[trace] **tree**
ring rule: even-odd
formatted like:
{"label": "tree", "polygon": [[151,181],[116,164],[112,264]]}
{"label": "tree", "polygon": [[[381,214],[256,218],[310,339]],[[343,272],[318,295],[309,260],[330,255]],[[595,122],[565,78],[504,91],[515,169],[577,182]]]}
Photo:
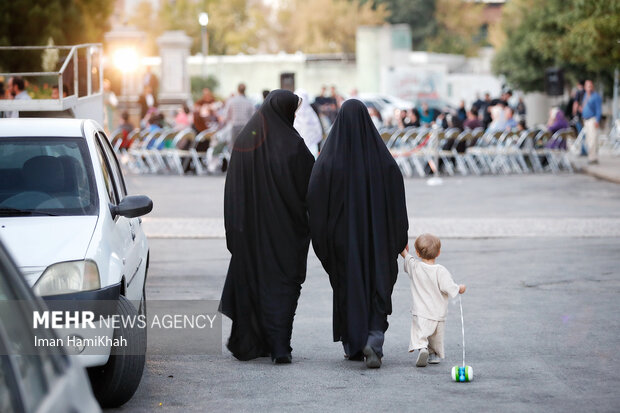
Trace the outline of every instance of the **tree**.
{"label": "tree", "polygon": [[278,15],[278,21],[282,28],[277,33],[277,44],[280,50],[288,52],[302,51],[306,53],[355,53],[356,29],[361,25],[377,25],[385,23],[389,14],[385,5],[379,5],[375,7],[370,3],[361,4],[359,0],[314,0],[310,2],[302,0],[291,0],[281,6]]}
{"label": "tree", "polygon": [[493,63],[494,72],[503,74],[511,85],[526,91],[544,91],[544,73],[546,68],[553,67],[563,68],[568,79],[573,81],[589,77],[603,83],[609,91],[613,71],[620,61],[620,2],[600,0],[549,0],[542,2],[535,0],[513,0],[506,4],[502,24],[507,39],[499,48]]}
{"label": "tree", "polygon": [[393,24],[404,23],[409,24],[412,32],[412,42],[414,50],[426,50],[434,52],[472,55],[476,53],[482,41],[487,41],[480,37],[481,29],[484,23],[484,18],[483,14],[484,4],[478,2],[461,0],[363,0],[371,3],[376,7],[384,4],[390,14],[389,22]]}
{"label": "tree", "polygon": [[202,12],[207,12],[209,16],[209,22],[207,28],[209,39],[209,54],[218,54],[252,53],[260,49],[261,44],[265,41],[269,34],[267,19],[272,11],[259,0],[230,0],[226,1],[210,0],[177,0],[173,2],[164,2],[157,14],[152,8],[150,2],[140,2],[128,22],[148,35],[147,53],[157,53],[156,42],[157,37],[167,30],[183,30],[193,41],[191,48],[192,53],[201,52],[201,28],[198,22],[198,15]]}
{"label": "tree", "polygon": [[374,7],[384,5],[389,13],[388,22],[392,24],[399,24],[404,23],[410,26],[412,33],[412,45],[415,50],[426,50],[427,44],[427,40],[432,38],[437,32],[438,28],[437,22],[435,18],[436,0],[364,0],[363,3],[367,2],[372,3]]}
{"label": "tree", "polygon": [[[19,46],[46,45],[50,38],[58,45],[92,42],[99,42],[103,40],[103,34],[108,28],[108,18],[113,8],[113,2],[94,0],[12,0],[10,1],[0,1],[0,45],[7,46]],[[0,61],[3,70],[12,71],[35,71],[40,69],[41,63],[41,51],[35,52],[3,52]]]}
{"label": "tree", "polygon": [[184,30],[193,40],[192,53],[200,52],[201,48],[201,29],[196,18],[200,12],[207,12],[209,16],[209,23],[207,27],[209,38],[209,54],[226,54],[286,51],[293,52],[300,50],[308,53],[355,52],[355,33],[358,25],[373,25],[385,23],[388,14],[384,5],[374,8],[369,4],[361,5],[358,0],[315,0],[311,2],[300,0],[281,0],[277,6],[270,6],[261,0],[177,0],[165,3],[156,15],[148,4],[140,4],[130,20],[133,25],[147,33],[151,43],[150,52],[156,52],[153,40],[165,30]]}
{"label": "tree", "polygon": [[142,1],[137,4],[131,16],[127,19],[127,23],[146,34],[146,43],[141,51],[146,55],[157,55],[157,50],[156,39],[163,33],[164,29],[163,30],[159,15],[154,10],[150,1]]}
{"label": "tree", "polygon": [[436,34],[426,39],[427,50],[434,52],[449,53],[469,55],[475,55],[479,46],[479,40],[475,38],[480,32],[483,22],[483,13],[484,3],[465,2],[462,0],[436,0],[434,16],[436,23]]}

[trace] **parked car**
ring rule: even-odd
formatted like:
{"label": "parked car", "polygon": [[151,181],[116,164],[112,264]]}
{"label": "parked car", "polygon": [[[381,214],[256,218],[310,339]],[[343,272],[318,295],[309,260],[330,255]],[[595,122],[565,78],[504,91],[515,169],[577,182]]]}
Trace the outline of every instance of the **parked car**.
{"label": "parked car", "polygon": [[[145,284],[149,261],[149,247],[139,217],[151,211],[153,202],[146,196],[129,196],[118,161],[102,128],[92,120],[68,119],[24,119],[0,119],[0,234],[35,293],[43,297],[51,307],[58,300],[73,300],[77,303],[115,300],[122,315],[146,314]],[[102,406],[118,406],[129,400],[139,385],[144,367],[146,347],[146,330],[121,326],[115,329],[109,326],[91,332],[95,339],[104,335],[112,339],[122,336],[128,340],[127,348],[110,347],[93,355],[85,351],[77,357],[88,370],[95,396]],[[71,329],[62,330],[71,335]]]}
{"label": "parked car", "polygon": [[432,99],[420,99],[415,101],[414,105],[416,109],[421,110],[422,104],[425,103],[427,104],[429,108],[433,110],[438,114],[442,112],[456,112],[456,107],[447,101],[438,98],[436,99]]}
{"label": "parked car", "polygon": [[[0,413],[23,412],[51,413],[60,412],[99,412],[100,408],[93,395],[85,369],[65,353],[64,348],[37,347],[34,340],[35,336],[32,320],[34,311],[45,311],[46,307],[43,301],[34,295],[2,243],[0,241]],[[50,328],[40,327],[35,330],[37,336],[55,340],[58,335]]]}
{"label": "parked car", "polygon": [[413,109],[414,107],[413,103],[394,96],[374,93],[361,93],[358,98],[360,100],[369,108],[374,108],[378,110],[383,120],[384,124],[388,124],[393,120],[396,109]]}

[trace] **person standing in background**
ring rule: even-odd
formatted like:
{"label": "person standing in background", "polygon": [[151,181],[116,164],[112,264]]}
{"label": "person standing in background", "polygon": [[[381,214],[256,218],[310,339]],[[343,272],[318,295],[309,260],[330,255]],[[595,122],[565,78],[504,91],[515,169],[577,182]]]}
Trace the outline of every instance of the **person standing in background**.
{"label": "person standing in background", "polygon": [[460,121],[461,119],[462,123],[467,117],[467,112],[465,106],[465,101],[463,100],[461,100],[457,111],[457,115]]}
{"label": "person standing in background", "polygon": [[314,158],[318,157],[319,149],[319,144],[323,139],[323,129],[319,117],[311,106],[307,92],[303,90],[298,90],[294,93],[300,98],[300,103],[294,121],[294,127],[303,139]]}
{"label": "person standing in background", "polygon": [[594,83],[590,80],[586,80],[584,86],[585,92],[582,103],[582,114],[586,136],[586,141],[588,153],[588,164],[598,164],[598,131],[601,119],[602,109],[602,100],[599,94],[594,89]]}
{"label": "person standing in background", "polygon": [[519,121],[525,119],[526,114],[527,110],[523,98],[524,97],[520,95],[518,99],[518,102],[516,106],[516,110],[518,117]]}
{"label": "person standing in background", "polygon": [[103,85],[104,93],[104,125],[107,129],[108,132],[112,132],[114,129],[115,114],[115,110],[118,105],[118,100],[115,94],[111,88],[111,83],[108,79],[104,79]]}
{"label": "person standing in background", "polygon": [[224,120],[226,124],[231,126],[231,142],[234,143],[238,135],[253,115],[255,111],[255,107],[251,100],[245,96],[245,92],[246,88],[245,84],[241,83],[238,86],[238,94],[233,96],[226,102],[226,106],[224,110],[225,116]]}
{"label": "person standing in background", "polygon": [[480,108],[479,116],[481,116],[482,127],[486,129],[490,124],[492,120],[490,108],[493,106],[492,101],[488,92],[486,92],[484,96],[484,100],[482,105]]}
{"label": "person standing in background", "polygon": [[150,66],[146,66],[146,70],[145,74],[143,78],[143,88],[146,88],[148,86],[151,88],[152,92],[155,96],[158,94],[158,90],[159,82],[157,76],[152,73],[151,71],[151,67]]}
{"label": "person standing in background", "polygon": [[258,110],[262,104],[266,99],[270,92],[270,90],[264,89],[262,92],[262,96],[263,100],[259,103],[255,104],[255,109]]}
{"label": "person standing in background", "polygon": [[323,85],[320,92],[318,96],[315,97],[314,105],[318,107],[319,111],[323,105],[327,104],[329,99],[326,95],[327,86]]}
{"label": "person standing in background", "polygon": [[214,95],[210,88],[203,88],[201,98],[195,102],[193,107],[192,122],[192,126],[198,134],[208,128],[208,122],[206,118],[207,114],[213,107],[217,103]]}
{"label": "person standing in background", "polygon": [[150,110],[157,107],[158,105],[157,99],[152,87],[147,85],[144,89],[143,93],[139,97],[138,102],[140,106],[141,110],[141,118],[143,119]]}

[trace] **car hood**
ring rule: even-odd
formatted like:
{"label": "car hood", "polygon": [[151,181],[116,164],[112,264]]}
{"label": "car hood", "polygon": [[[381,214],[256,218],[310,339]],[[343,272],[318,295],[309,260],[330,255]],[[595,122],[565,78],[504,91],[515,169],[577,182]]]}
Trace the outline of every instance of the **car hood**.
{"label": "car hood", "polygon": [[27,268],[46,267],[57,262],[80,260],[84,258],[97,222],[97,216],[43,217],[30,217],[0,218],[0,237],[18,265],[23,271]]}

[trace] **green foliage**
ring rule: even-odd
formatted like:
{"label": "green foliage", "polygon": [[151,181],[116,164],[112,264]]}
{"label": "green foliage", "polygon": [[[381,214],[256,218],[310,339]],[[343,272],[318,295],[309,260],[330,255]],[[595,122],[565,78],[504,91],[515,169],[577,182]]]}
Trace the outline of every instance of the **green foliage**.
{"label": "green foliage", "polygon": [[559,67],[564,69],[566,78],[570,81],[587,78],[599,81],[609,90],[614,68],[618,66],[620,61],[620,2],[603,0],[547,0],[543,2],[532,0],[513,0],[506,5],[502,26],[506,36],[506,41],[499,49],[493,63],[494,72],[503,74],[511,85],[526,91],[544,91],[544,70],[549,67]]}
{"label": "green foliage", "polygon": [[276,9],[262,0],[177,0],[173,2],[164,2],[158,13],[154,12],[148,3],[142,1],[128,22],[147,33],[149,40],[147,51],[151,53],[157,53],[154,40],[166,30],[184,30],[193,40],[191,53],[201,52],[201,28],[198,22],[199,12],[207,12],[210,17],[207,29],[209,41],[209,54],[227,54],[288,51],[293,52],[300,50],[308,53],[353,52],[355,48],[355,31],[359,25],[369,25],[382,24],[386,21],[387,13],[384,6],[372,7],[368,4],[364,5],[358,0],[280,0]]}
{"label": "green foliage", "polygon": [[[103,34],[107,29],[108,18],[112,11],[114,2],[110,1],[88,0],[5,0],[0,2],[0,45],[7,46],[22,46],[45,45],[51,37],[56,45],[61,45],[94,42],[99,42],[103,40]],[[23,53],[3,52],[0,61],[1,70],[10,71],[27,71],[40,70],[41,62],[41,52],[31,53]]]}
{"label": "green foliage", "polygon": [[473,55],[477,53],[481,41],[486,40],[480,38],[480,34],[483,23],[483,11],[484,5],[480,3],[464,2],[461,0],[436,0],[434,17],[437,25],[437,33],[426,41],[428,50],[434,52]]}
{"label": "green foliage", "polygon": [[202,91],[204,88],[208,88],[212,91],[216,90],[219,85],[219,81],[214,77],[210,75],[205,78],[201,76],[192,76],[190,79],[191,86],[191,90],[193,101],[196,101],[200,99],[202,95]]}
{"label": "green foliage", "polygon": [[390,16],[388,19],[389,23],[396,24],[404,23],[409,25],[412,31],[412,42],[414,50],[425,50],[427,46],[427,40],[432,38],[438,32],[438,24],[435,18],[436,0],[365,0],[372,1],[375,6],[381,4],[387,6]]}
{"label": "green foliage", "polygon": [[152,8],[149,2],[143,2],[139,3],[133,15],[129,18],[129,23],[147,33],[148,43],[146,47],[148,53],[156,55],[157,51],[155,41],[165,30],[182,30],[193,39],[191,50],[193,54],[201,52],[201,27],[198,22],[198,15],[202,12],[207,12],[209,16],[207,28],[209,40],[209,54],[230,54],[255,52],[265,37],[267,26],[268,8],[259,0],[177,0],[173,2],[162,2],[162,6],[157,13]]}
{"label": "green foliage", "polygon": [[282,28],[276,33],[277,49],[289,52],[302,51],[306,53],[354,53],[356,45],[356,35],[357,27],[364,25],[372,26],[384,24],[388,15],[386,7],[382,5],[374,7],[368,3],[363,4],[357,0],[314,0],[310,2],[303,0],[292,0],[281,3],[278,15],[278,25]]}
{"label": "green foliage", "polygon": [[461,0],[365,0],[372,1],[375,7],[386,6],[390,16],[388,21],[393,24],[405,23],[410,26],[412,33],[412,42],[414,50],[424,50],[441,53],[449,53],[471,55],[476,53],[481,42],[485,42],[486,38],[480,36],[483,20],[483,4]]}

